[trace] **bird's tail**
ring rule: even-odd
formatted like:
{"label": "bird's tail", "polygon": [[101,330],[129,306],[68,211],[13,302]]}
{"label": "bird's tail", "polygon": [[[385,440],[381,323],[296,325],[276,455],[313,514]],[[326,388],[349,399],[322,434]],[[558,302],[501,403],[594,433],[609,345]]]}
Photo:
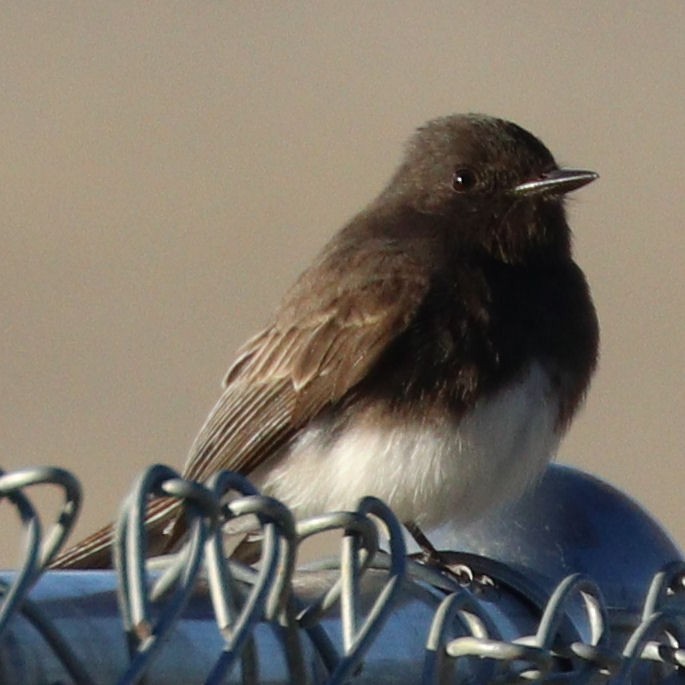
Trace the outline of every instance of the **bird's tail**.
{"label": "bird's tail", "polygon": [[[63,570],[74,569],[105,569],[113,567],[114,525],[109,524],[65,551],[51,562],[50,568]],[[147,556],[169,552],[180,536],[182,524],[182,517],[180,517],[180,501],[168,498],[154,499],[149,503],[145,518],[145,525],[147,533]],[[170,535],[169,529],[173,529]]]}

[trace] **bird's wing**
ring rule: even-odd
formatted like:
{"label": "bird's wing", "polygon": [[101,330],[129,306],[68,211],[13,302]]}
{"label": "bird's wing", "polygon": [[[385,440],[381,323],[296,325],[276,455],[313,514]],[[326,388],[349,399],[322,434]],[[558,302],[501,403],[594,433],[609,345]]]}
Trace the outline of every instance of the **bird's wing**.
{"label": "bird's wing", "polygon": [[428,278],[410,255],[398,251],[394,253],[385,246],[382,259],[372,253],[348,275],[336,273],[335,278],[325,279],[306,273],[282,307],[273,324],[246,343],[226,376],[224,391],[193,444],[184,473],[186,478],[203,481],[219,469],[228,469],[248,474],[296,434],[299,429],[324,408],[340,399],[367,375],[392,340],[407,328],[428,288]]}
{"label": "bird's wing", "polygon": [[[367,250],[357,258],[352,267],[342,259],[338,265],[325,261],[303,275],[284,304],[272,325],[247,342],[226,377],[224,391],[193,444],[183,475],[202,482],[218,470],[227,469],[248,473],[293,437],[303,425],[325,407],[341,398],[367,375],[389,344],[410,324],[429,286],[425,273],[408,254],[388,249],[387,244],[375,252]],[[111,566],[112,525],[107,527],[68,550],[52,563],[52,568],[97,568]],[[161,550],[172,548],[185,529],[176,500],[153,500],[147,513],[148,539]],[[320,278],[322,271],[331,271],[328,278]]]}

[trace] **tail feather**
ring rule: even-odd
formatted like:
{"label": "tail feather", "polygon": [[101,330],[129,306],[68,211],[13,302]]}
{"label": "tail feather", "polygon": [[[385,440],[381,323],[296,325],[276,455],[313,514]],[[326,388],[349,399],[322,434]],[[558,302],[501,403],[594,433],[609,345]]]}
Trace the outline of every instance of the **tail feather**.
{"label": "tail feather", "polygon": [[[182,536],[184,526],[180,511],[179,500],[164,498],[162,499],[153,499],[148,506],[145,518],[145,524],[147,535],[147,556],[168,553]],[[58,570],[97,569],[113,568],[113,556],[114,528],[113,524],[109,524],[65,551],[52,561],[49,568]],[[170,535],[169,528],[174,529]]]}

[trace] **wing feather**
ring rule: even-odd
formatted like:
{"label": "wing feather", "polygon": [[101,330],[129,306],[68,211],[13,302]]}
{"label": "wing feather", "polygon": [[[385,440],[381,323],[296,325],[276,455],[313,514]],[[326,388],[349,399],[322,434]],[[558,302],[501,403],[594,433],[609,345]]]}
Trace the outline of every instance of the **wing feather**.
{"label": "wing feather", "polygon": [[[399,252],[392,259],[384,258],[384,269],[352,278],[336,277],[319,293],[308,292],[314,279],[306,273],[284,304],[272,325],[249,340],[240,350],[237,360],[226,375],[224,391],[193,444],[184,473],[186,477],[203,481],[220,468],[249,473],[293,437],[304,424],[327,406],[339,400],[367,375],[392,340],[408,327],[429,285],[410,256]],[[368,259],[377,270],[378,260]]]}

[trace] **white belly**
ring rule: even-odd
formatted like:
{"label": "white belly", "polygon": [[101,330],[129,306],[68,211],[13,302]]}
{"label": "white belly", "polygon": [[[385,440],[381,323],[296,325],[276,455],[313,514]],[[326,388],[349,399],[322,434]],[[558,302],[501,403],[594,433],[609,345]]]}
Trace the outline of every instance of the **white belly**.
{"label": "white belly", "polygon": [[285,502],[299,518],[328,511],[353,509],[360,498],[372,494],[387,502],[401,521],[414,521],[420,525],[433,525],[448,520],[460,522],[476,518],[484,511],[520,495],[541,473],[556,451],[559,437],[555,429],[559,406],[552,395],[548,377],[541,367],[535,365],[514,385],[485,401],[457,422],[449,418],[411,423],[384,430],[353,424],[333,442],[324,440],[323,428],[315,423],[305,430],[285,454],[258,474],[251,474],[264,492]]}

